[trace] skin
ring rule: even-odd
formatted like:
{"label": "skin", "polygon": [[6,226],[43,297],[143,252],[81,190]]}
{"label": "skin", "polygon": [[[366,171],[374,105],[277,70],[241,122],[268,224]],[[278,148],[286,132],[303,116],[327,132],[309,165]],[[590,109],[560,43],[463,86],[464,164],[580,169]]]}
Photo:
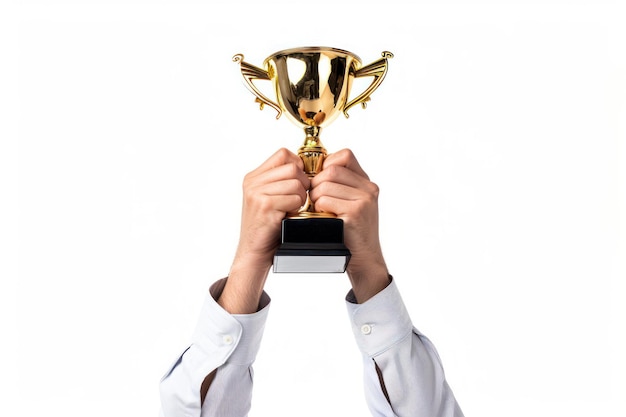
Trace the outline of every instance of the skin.
{"label": "skin", "polygon": [[306,201],[306,192],[310,187],[310,196],[318,211],[332,212],[344,221],[344,240],[352,255],[347,271],[357,302],[362,303],[374,296],[388,285],[390,279],[380,246],[378,226],[378,186],[371,182],[350,150],[345,149],[330,155],[325,159],[322,172],[310,180],[303,171],[303,163],[297,155],[286,149],[280,149],[256,169],[246,175],[243,182],[243,207],[239,243],[226,284],[218,302],[230,314],[249,314],[257,311],[261,296],[272,262],[274,253],[278,247],[282,220],[288,212],[296,211]]}

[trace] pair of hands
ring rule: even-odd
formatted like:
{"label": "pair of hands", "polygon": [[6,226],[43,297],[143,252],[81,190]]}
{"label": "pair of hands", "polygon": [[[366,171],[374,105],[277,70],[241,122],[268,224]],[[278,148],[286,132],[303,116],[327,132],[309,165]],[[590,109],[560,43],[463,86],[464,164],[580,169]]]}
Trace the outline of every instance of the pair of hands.
{"label": "pair of hands", "polygon": [[226,285],[218,301],[223,308],[232,314],[247,314],[257,311],[260,298],[276,250],[280,242],[281,223],[287,212],[294,212],[304,204],[308,189],[317,211],[332,212],[344,221],[344,241],[352,254],[347,270],[357,301],[363,303],[388,285],[389,280],[379,241],[378,220],[378,188],[362,169],[352,152],[346,149],[330,155],[325,159],[322,171],[310,180],[305,173],[302,159],[286,149],[280,149],[260,166],[245,176],[243,187],[243,207],[239,245]]}

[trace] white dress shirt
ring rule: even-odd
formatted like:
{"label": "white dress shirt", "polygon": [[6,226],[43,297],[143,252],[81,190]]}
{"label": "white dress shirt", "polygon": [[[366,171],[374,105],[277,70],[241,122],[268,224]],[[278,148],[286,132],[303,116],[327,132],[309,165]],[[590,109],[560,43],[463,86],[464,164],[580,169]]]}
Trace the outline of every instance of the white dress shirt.
{"label": "white dress shirt", "polygon": [[[388,287],[364,303],[358,305],[352,291],[345,297],[355,339],[363,358],[366,400],[373,416],[424,417],[462,417],[463,415],[445,378],[440,359],[432,343],[413,326],[393,279]],[[161,416],[166,417],[244,417],[249,413],[252,395],[252,365],[259,349],[270,302],[269,296],[264,292],[257,313],[232,316],[216,303],[226,283],[224,279],[213,284],[202,308],[199,320],[190,345],[172,366],[160,382]],[[217,369],[203,404],[201,404],[201,385],[207,375]]]}

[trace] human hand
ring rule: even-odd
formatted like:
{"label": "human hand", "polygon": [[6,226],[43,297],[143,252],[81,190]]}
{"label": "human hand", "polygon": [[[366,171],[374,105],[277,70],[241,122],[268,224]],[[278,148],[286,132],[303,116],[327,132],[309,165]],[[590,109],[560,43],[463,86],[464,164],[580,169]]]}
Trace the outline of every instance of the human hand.
{"label": "human hand", "polygon": [[371,181],[358,162],[352,151],[345,149],[332,154],[325,159],[322,171],[311,180],[310,196],[317,210],[334,213],[344,221],[344,241],[352,255],[347,270],[357,301],[362,303],[389,285],[389,277],[382,253],[379,237],[378,201],[379,187]]}
{"label": "human hand", "polygon": [[256,311],[266,278],[272,263],[274,253],[280,242],[281,223],[287,212],[295,211],[303,205],[306,199],[306,192],[310,185],[309,179],[305,173],[302,160],[295,154],[285,149],[280,149],[256,169],[246,175],[243,182],[243,200],[240,236],[237,250],[226,285],[218,301],[222,307],[233,314],[251,313]]}

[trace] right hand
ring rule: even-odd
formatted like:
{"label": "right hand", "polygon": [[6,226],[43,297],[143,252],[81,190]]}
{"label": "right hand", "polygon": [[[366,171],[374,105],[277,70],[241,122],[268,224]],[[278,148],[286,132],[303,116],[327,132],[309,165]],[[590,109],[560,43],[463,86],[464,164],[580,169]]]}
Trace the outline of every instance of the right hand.
{"label": "right hand", "polygon": [[238,247],[228,280],[219,302],[230,313],[248,313],[256,311],[266,278],[272,263],[274,254],[280,242],[281,223],[287,212],[297,211],[306,201],[306,193],[310,186],[310,180],[304,172],[303,162],[297,155],[283,148],[279,150],[256,169],[246,175],[243,184],[243,203],[240,236]]}

